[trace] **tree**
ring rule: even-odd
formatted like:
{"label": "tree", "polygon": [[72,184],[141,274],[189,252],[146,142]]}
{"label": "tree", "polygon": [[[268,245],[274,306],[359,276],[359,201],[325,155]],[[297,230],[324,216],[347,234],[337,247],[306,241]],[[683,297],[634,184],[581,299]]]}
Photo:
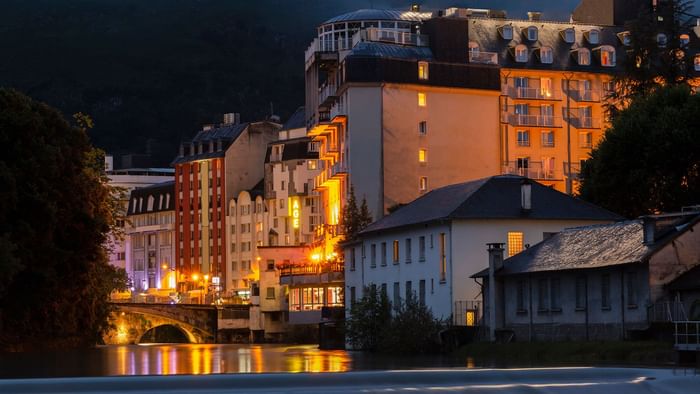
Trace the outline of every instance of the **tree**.
{"label": "tree", "polygon": [[392,318],[387,339],[383,344],[384,351],[392,353],[417,354],[435,353],[440,351],[439,335],[444,325],[443,322],[434,317],[430,308],[419,302],[414,293],[410,293],[406,299],[399,305],[395,305],[395,313]]}
{"label": "tree", "polygon": [[372,216],[369,210],[366,199],[365,200],[364,196],[360,207],[358,208],[356,196],[355,195],[353,186],[351,184],[349,195],[343,211],[343,227],[346,240],[351,240],[356,238],[358,234],[372,222]]}
{"label": "tree", "polygon": [[648,95],[637,97],[613,119],[612,127],[608,130],[600,143],[592,152],[582,171],[581,197],[632,219],[640,215],[679,210],[681,207],[700,203],[700,118],[700,97],[693,93],[688,86],[679,85],[656,87]]}
{"label": "tree", "polygon": [[12,90],[0,89],[0,270],[3,280],[0,286],[0,349],[22,349],[28,346],[85,346],[95,344],[106,327],[110,309],[108,298],[112,290],[125,287],[126,273],[109,266],[104,246],[106,235],[114,223],[117,204],[105,182],[103,154],[91,147],[86,134],[89,118],[81,116],[76,117],[77,126],[70,126],[59,112]]}
{"label": "tree", "polygon": [[361,231],[371,224],[373,220],[367,204],[366,198],[363,198],[359,212],[357,222],[358,232]]}
{"label": "tree", "polygon": [[687,43],[683,43],[680,38],[682,34],[692,34],[689,12],[692,8],[691,0],[667,0],[659,2],[654,8],[650,5],[640,8],[638,17],[626,26],[629,33],[630,46],[625,57],[624,71],[614,79],[615,89],[610,94],[606,106],[613,116],[627,105],[631,99],[651,93],[658,86],[677,85],[688,85],[692,82],[693,58],[687,51]]}
{"label": "tree", "polygon": [[364,296],[351,306],[351,312],[349,317],[346,321],[346,338],[353,348],[371,351],[377,351],[383,346],[386,341],[387,330],[389,327],[391,319],[391,305],[385,293],[381,291],[375,286],[370,286],[364,288]]}

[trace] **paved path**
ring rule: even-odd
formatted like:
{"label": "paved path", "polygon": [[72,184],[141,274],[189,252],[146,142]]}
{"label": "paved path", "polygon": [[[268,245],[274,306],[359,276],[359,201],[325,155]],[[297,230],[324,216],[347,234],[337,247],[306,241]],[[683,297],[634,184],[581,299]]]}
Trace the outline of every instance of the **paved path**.
{"label": "paved path", "polygon": [[359,372],[315,374],[258,374],[147,376],[0,380],[0,393],[162,393],[277,393],[300,392],[308,393],[427,392],[434,393],[461,392],[514,393],[657,393],[661,394],[682,393],[700,393],[700,375],[693,369],[594,368],[542,368],[538,369],[463,369]]}

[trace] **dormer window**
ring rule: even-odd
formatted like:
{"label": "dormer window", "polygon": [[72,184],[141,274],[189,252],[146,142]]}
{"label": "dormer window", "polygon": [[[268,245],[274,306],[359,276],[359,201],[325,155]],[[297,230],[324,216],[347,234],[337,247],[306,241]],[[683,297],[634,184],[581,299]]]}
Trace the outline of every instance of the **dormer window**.
{"label": "dormer window", "polygon": [[528,50],[526,46],[522,44],[520,44],[514,47],[514,55],[515,61],[520,63],[524,63],[528,61]]}
{"label": "dormer window", "polygon": [[593,29],[584,33],[584,35],[587,40],[590,44],[592,44],[596,45],[600,43],[600,31],[597,29]]}
{"label": "dormer window", "polygon": [[660,48],[665,48],[667,44],[667,38],[666,34],[662,33],[658,33],[656,38],[657,44]]}
{"label": "dormer window", "polygon": [[576,60],[579,66],[580,65],[586,65],[584,66],[590,65],[590,51],[586,48],[580,48],[573,51],[572,50],[572,54]]}
{"label": "dormer window", "polygon": [[614,67],[616,64],[616,55],[615,48],[606,44],[595,49],[594,50],[599,57],[601,66],[606,67]]}
{"label": "dormer window", "polygon": [[630,46],[631,44],[631,34],[629,31],[625,31],[617,34],[618,37],[621,42],[624,46]]}
{"label": "dormer window", "polygon": [[690,40],[690,36],[687,34],[681,34],[679,37],[679,39],[681,46],[686,46],[688,45]]}
{"label": "dormer window", "polygon": [[480,49],[479,45],[477,42],[473,41],[469,41],[468,47],[470,53],[478,53]]}
{"label": "dormer window", "polygon": [[429,70],[428,67],[428,62],[423,61],[419,61],[418,64],[418,76],[419,80],[428,80],[428,75]]}
{"label": "dormer window", "polygon": [[700,54],[694,56],[694,62],[693,60],[694,66],[694,70],[696,71],[700,71]]}
{"label": "dormer window", "polygon": [[575,42],[575,32],[574,28],[568,28],[561,30],[560,34],[564,42],[571,44]]}
{"label": "dormer window", "polygon": [[511,25],[503,25],[498,28],[499,33],[503,39],[508,40],[512,40],[513,38],[513,26]]}
{"label": "dormer window", "polygon": [[553,62],[553,52],[552,48],[548,46],[544,46],[544,47],[539,48],[538,52],[539,54],[540,62],[543,64],[552,64]]}
{"label": "dormer window", "polygon": [[531,26],[526,29],[526,38],[530,41],[537,41],[538,39],[538,30],[536,26]]}

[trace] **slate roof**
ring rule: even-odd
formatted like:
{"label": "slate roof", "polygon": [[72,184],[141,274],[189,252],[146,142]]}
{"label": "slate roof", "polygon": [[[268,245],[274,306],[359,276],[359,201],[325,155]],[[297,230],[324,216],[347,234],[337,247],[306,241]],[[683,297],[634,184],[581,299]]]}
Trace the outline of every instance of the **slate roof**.
{"label": "slate roof", "polygon": [[421,21],[432,17],[432,12],[417,12],[401,10],[375,9],[360,9],[336,16],[325,21],[321,25],[332,23],[359,21],[388,20],[395,21]]}
{"label": "slate roof", "polygon": [[[201,129],[190,142],[195,145],[195,149],[199,152],[198,147],[200,144],[204,144],[203,154],[198,153],[194,155],[186,155],[175,159],[171,165],[175,165],[180,163],[219,157],[223,157],[228,148],[244,131],[249,125],[249,123],[239,123],[235,124],[220,125],[207,130]],[[209,142],[214,141],[214,152],[209,152]],[[217,149],[216,141],[222,140],[222,150]]]}
{"label": "slate roof", "polygon": [[577,198],[565,194],[531,180],[531,194],[532,208],[528,213],[521,210],[521,184],[526,178],[513,175],[500,175],[468,182],[446,186],[429,192],[403,207],[368,226],[361,234],[369,233],[407,226],[443,220],[458,219],[511,219],[522,218],[546,220],[596,220],[605,221],[622,220],[621,216]]}
{"label": "slate roof", "polygon": [[264,163],[270,163],[270,161],[273,146],[283,144],[284,146],[282,153],[282,161],[295,160],[312,160],[320,158],[318,152],[308,152],[308,145],[311,140],[309,137],[303,137],[287,140],[276,141],[272,143],[268,144]]}
{"label": "slate roof", "polygon": [[407,59],[424,60],[433,60],[433,54],[429,47],[406,46],[379,42],[364,41],[356,44],[348,55],[349,56],[361,56],[387,58]]}
{"label": "slate roof", "polygon": [[[137,188],[131,191],[127,213],[128,216],[148,213],[152,213],[175,210],[175,181],[169,181],[149,186]],[[148,211],[148,201],[149,197],[153,197],[154,201],[153,208]]]}
{"label": "slate roof", "polygon": [[[478,43],[481,51],[498,53],[499,63],[503,68],[526,69],[563,70],[602,73],[613,73],[622,71],[625,60],[626,48],[616,34],[625,31],[625,27],[613,26],[603,26],[565,22],[537,21],[473,17],[469,21],[468,33],[470,41]],[[604,67],[600,65],[600,61],[595,55],[593,50],[603,45],[610,45],[616,49],[616,67]],[[578,64],[575,58],[571,55],[571,51],[578,48],[588,48],[591,52],[591,63],[587,66]],[[528,61],[523,63],[516,62],[511,51],[518,44],[525,44],[529,50]],[[544,46],[552,47],[553,53],[553,64],[543,64],[535,53],[536,49]],[[597,29],[601,32],[599,44],[590,44],[584,36],[584,32],[593,29]],[[575,42],[571,44],[567,43],[563,40],[560,31],[570,27],[575,29]],[[514,27],[512,40],[504,40],[497,29],[504,25],[510,25]],[[538,30],[538,40],[534,41],[527,40],[524,35],[525,29],[530,26],[536,26]]]}
{"label": "slate roof", "polygon": [[302,106],[297,108],[295,112],[291,115],[283,125],[281,130],[289,130],[301,128],[306,127],[305,116],[305,108]]}

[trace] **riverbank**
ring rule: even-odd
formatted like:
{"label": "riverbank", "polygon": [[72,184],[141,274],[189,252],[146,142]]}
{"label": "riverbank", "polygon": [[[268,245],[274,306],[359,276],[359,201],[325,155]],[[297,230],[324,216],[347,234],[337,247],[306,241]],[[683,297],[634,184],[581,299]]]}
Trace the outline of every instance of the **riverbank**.
{"label": "riverbank", "polygon": [[650,341],[619,341],[615,342],[535,342],[531,343],[521,342],[504,344],[484,343],[474,343],[466,345],[454,352],[454,357],[480,360],[480,365],[507,366],[579,365],[610,365],[614,364],[637,365],[654,365],[663,366],[675,364],[676,358],[676,353],[671,343]]}

